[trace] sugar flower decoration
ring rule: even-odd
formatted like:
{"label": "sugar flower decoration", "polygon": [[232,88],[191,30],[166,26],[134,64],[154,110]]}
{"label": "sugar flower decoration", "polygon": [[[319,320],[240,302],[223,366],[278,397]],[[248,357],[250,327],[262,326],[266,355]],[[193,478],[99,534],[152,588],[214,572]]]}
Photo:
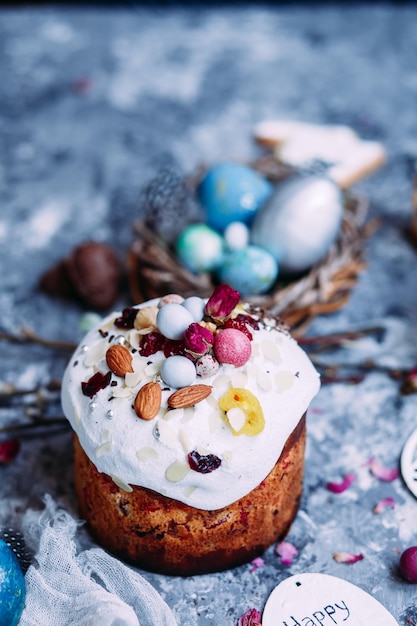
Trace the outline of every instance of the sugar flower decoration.
{"label": "sugar flower decoration", "polygon": [[261,614],[257,609],[253,608],[250,609],[241,616],[238,621],[238,626],[261,626]]}
{"label": "sugar flower decoration", "polygon": [[224,321],[229,316],[240,300],[240,296],[239,292],[231,288],[228,284],[222,283],[215,288],[205,307],[205,313],[216,321]]}
{"label": "sugar flower decoration", "polygon": [[278,543],[275,550],[277,555],[281,557],[281,562],[285,565],[291,565],[293,562],[293,558],[299,553],[294,545],[287,541],[282,542]]}
{"label": "sugar flower decoration", "polygon": [[348,489],[351,485],[356,479],[356,473],[347,473],[340,482],[327,482],[326,488],[330,491],[334,493],[341,493]]}

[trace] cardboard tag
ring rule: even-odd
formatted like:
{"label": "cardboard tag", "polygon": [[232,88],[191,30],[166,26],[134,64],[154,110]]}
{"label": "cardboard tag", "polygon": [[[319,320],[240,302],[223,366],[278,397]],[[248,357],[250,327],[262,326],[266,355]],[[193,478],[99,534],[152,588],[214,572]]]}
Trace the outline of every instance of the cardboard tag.
{"label": "cardboard tag", "polygon": [[417,429],[412,432],[412,433],[406,442],[402,451],[400,464],[402,477],[407,486],[413,495],[417,498]]}
{"label": "cardboard tag", "polygon": [[282,582],[273,590],[266,603],[262,618],[262,626],[366,626],[380,624],[386,626],[399,626],[397,621],[393,617],[380,603],[367,593],[358,587],[340,578],[324,574],[314,573],[306,573],[292,576]]}

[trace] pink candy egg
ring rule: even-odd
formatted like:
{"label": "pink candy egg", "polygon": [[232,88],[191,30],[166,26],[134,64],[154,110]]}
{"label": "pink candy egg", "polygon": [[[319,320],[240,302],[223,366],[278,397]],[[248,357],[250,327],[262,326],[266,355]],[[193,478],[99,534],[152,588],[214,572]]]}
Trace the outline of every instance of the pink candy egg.
{"label": "pink candy egg", "polygon": [[214,350],[217,360],[221,363],[231,364],[237,367],[243,366],[249,359],[251,355],[251,344],[249,339],[242,331],[232,328],[227,328],[216,334],[214,341]]}

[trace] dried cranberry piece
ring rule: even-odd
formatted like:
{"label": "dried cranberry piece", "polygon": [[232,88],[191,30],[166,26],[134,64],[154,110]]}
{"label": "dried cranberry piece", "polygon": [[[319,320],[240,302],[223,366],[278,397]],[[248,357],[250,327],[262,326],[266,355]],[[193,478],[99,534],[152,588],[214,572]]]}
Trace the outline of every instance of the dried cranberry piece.
{"label": "dried cranberry piece", "polygon": [[6,464],[11,462],[17,455],[20,449],[20,442],[15,439],[11,439],[0,442],[0,464]]}
{"label": "dried cranberry piece", "polygon": [[157,332],[151,332],[142,336],[139,351],[140,355],[146,357],[151,355],[159,351],[159,350],[163,350],[165,342],[165,338],[161,333]]}
{"label": "dried cranberry piece", "polygon": [[167,359],[170,356],[180,355],[184,355],[184,351],[185,347],[183,340],[174,340],[166,339],[163,347],[164,355]]}
{"label": "dried cranberry piece", "polygon": [[134,323],[138,310],[133,307],[125,307],[122,312],[122,316],[116,319],[114,323],[117,328],[130,329],[134,328]]}
{"label": "dried cranberry piece", "polygon": [[248,326],[250,326],[256,330],[260,328],[258,322],[249,316],[243,314],[239,314],[234,318],[229,318],[224,324],[224,328],[233,328],[239,330],[245,334],[252,341],[253,336]]}
{"label": "dried cranberry piece", "polygon": [[110,384],[112,372],[110,371],[104,375],[100,372],[98,372],[91,377],[87,382],[81,382],[82,392],[85,396],[87,396],[91,398],[98,393],[101,389],[103,389]]}
{"label": "dried cranberry piece", "polygon": [[188,462],[191,469],[200,473],[209,473],[219,468],[221,464],[221,459],[213,454],[201,455],[195,450],[188,454]]}

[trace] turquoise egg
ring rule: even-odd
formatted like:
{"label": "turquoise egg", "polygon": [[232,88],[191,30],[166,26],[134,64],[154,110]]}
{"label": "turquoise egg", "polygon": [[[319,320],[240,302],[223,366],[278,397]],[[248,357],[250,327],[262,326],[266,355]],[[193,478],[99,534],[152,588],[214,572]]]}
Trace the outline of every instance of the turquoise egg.
{"label": "turquoise egg", "polygon": [[278,265],[275,259],[269,252],[258,246],[250,245],[245,248],[240,249],[229,252],[225,257],[221,267],[219,268],[218,275],[220,281],[228,284],[242,295],[247,295],[251,294],[255,295],[263,293],[269,290],[276,280],[278,275]]}
{"label": "turquoise egg", "polygon": [[274,187],[263,176],[248,166],[238,163],[226,162],[215,166],[209,170],[200,184],[197,191],[199,200],[206,213],[207,224],[222,233],[230,223],[237,221],[250,225],[255,214],[272,193]]}
{"label": "turquoise egg", "polygon": [[219,265],[222,259],[225,245],[223,239],[220,234],[205,224],[193,224],[184,229],[180,235],[176,243],[176,253],[181,263],[191,271],[195,273],[210,272],[216,269]]}
{"label": "turquoise egg", "polygon": [[0,626],[17,626],[24,608],[26,593],[24,577],[18,561],[12,550],[4,541],[0,539]]}

